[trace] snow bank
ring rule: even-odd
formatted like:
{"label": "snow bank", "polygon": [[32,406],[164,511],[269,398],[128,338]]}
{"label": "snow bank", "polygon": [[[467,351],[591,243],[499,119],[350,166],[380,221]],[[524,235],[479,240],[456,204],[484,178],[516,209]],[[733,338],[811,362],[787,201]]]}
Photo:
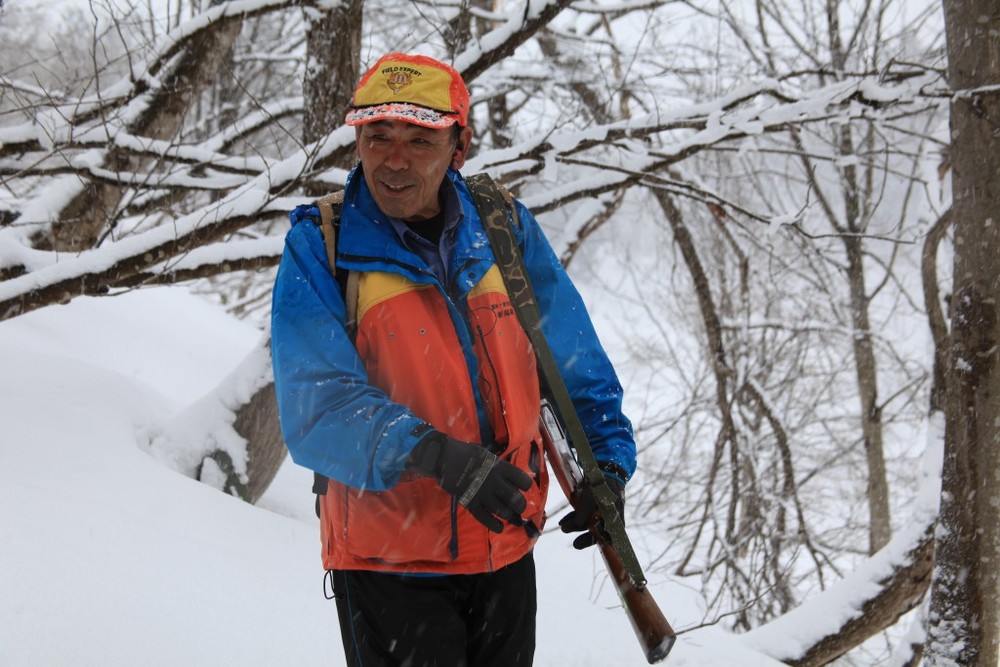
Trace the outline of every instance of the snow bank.
{"label": "snow bank", "polygon": [[[179,288],[154,288],[113,298],[75,300],[70,305],[49,307],[0,324],[0,601],[0,666],[207,666],[343,665],[335,606],[323,598],[318,533],[310,494],[311,474],[287,462],[259,506],[251,506],[183,475],[147,454],[146,443],[184,406],[206,394],[233,372],[259,341],[261,333]],[[562,534],[546,534],[537,549],[539,584],[538,645],[535,664],[540,667],[637,666],[646,664],[626,617],[609,587],[597,552],[576,552]],[[666,663],[672,667],[766,666],[779,664],[748,649],[735,637],[708,627],[682,635]],[[703,606],[696,593],[672,581],[656,579],[650,587],[671,622],[679,629],[697,624]]]}

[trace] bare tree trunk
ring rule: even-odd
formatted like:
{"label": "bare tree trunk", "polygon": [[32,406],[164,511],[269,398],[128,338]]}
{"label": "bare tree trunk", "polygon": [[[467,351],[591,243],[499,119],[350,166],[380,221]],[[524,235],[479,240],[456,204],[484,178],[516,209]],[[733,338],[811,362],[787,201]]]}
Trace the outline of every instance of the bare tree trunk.
{"label": "bare tree trunk", "polygon": [[253,503],[260,499],[274,478],[285,459],[287,454],[282,437],[279,423],[276,398],[273,383],[269,383],[254,393],[249,402],[242,406],[237,412],[234,428],[247,442],[247,468],[246,501]]}
{"label": "bare tree trunk", "polygon": [[881,408],[878,404],[877,368],[872,340],[868,310],[869,299],[866,292],[862,242],[860,236],[844,236],[843,240],[847,250],[848,266],[847,271],[849,284],[855,366],[861,410],[861,421],[868,472],[867,494],[869,505],[869,553],[873,554],[886,545],[891,537],[890,505],[883,444]]}
{"label": "bare tree trunk", "polygon": [[941,305],[941,299],[937,274],[937,256],[940,243],[950,228],[953,216],[950,209],[941,216],[928,233],[923,246],[921,269],[925,308],[933,341],[934,355],[929,412],[941,412],[945,409],[946,371],[948,364],[948,333],[946,317]]}
{"label": "bare tree trunk", "polygon": [[361,32],[363,17],[363,0],[349,0],[338,4],[323,13],[309,12],[307,34],[307,59],[303,90],[305,102],[305,114],[303,126],[303,140],[308,144],[316,141],[343,124],[345,114],[352,98],[354,87],[359,79]]}
{"label": "bare tree trunk", "polygon": [[[866,283],[864,236],[870,215],[863,209],[861,179],[855,164],[847,163],[842,169],[844,220],[842,224],[835,223],[845,248],[855,368],[860,406],[860,416],[868,474],[867,491],[869,510],[869,553],[874,554],[888,543],[892,535],[888,484],[885,464],[881,407],[878,403],[878,371],[870,324],[869,309],[871,300]],[[835,69],[842,70],[845,56],[840,43],[836,1],[828,4]],[[848,157],[856,154],[855,142],[852,129],[850,125],[840,128],[839,154]]]}
{"label": "bare tree trunk", "polygon": [[930,666],[971,665],[997,667],[1000,636],[1000,523],[996,517],[1000,501],[1000,366],[1000,271],[996,270],[1000,249],[1000,98],[996,86],[1000,79],[1000,15],[995,0],[944,0],[951,100],[951,150],[955,247],[949,368],[947,372],[945,449],[940,522],[925,663]]}
{"label": "bare tree trunk", "polygon": [[[882,409],[878,402],[878,368],[871,335],[869,314],[870,296],[867,291],[866,281],[864,236],[871,211],[867,209],[861,197],[871,189],[862,187],[864,176],[871,177],[873,168],[870,164],[860,170],[849,160],[840,171],[843,205],[843,219],[839,218],[824,197],[820,197],[826,215],[843,242],[847,261],[846,277],[848,285],[854,360],[860,407],[860,419],[868,474],[866,491],[869,510],[869,553],[874,554],[888,543],[892,535],[888,484],[884,455]],[[826,0],[827,45],[829,49],[834,79],[842,79],[849,59],[849,49],[845,47],[840,19],[841,4],[840,0]],[[845,158],[857,157],[854,129],[849,123],[838,129],[837,152]]]}
{"label": "bare tree trunk", "polygon": [[[853,164],[846,164],[841,173],[843,212],[842,218],[824,194],[821,183],[816,179],[811,161],[800,138],[793,132],[792,137],[801,153],[801,157],[815,191],[817,199],[829,223],[841,240],[845,250],[847,290],[849,294],[853,353],[861,412],[860,416],[868,476],[867,491],[869,510],[869,553],[874,553],[886,545],[891,537],[891,516],[883,446],[882,409],[878,402],[878,371],[870,327],[869,309],[871,298],[867,291],[864,258],[866,217],[861,205],[858,169]],[[838,152],[846,158],[855,154],[851,127],[841,127]],[[836,8],[832,3],[829,7],[831,21],[835,19]]]}

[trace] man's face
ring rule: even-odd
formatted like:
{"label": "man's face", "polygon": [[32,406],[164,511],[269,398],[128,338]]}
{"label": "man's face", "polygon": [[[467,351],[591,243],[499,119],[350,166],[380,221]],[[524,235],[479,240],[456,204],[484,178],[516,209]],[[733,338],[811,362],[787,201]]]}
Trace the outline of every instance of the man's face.
{"label": "man's face", "polygon": [[452,129],[433,129],[395,120],[382,120],[356,127],[356,149],[368,187],[378,207],[386,215],[410,222],[429,219],[440,212],[438,193],[448,167],[461,168],[468,152],[471,129],[464,128],[456,145]]}

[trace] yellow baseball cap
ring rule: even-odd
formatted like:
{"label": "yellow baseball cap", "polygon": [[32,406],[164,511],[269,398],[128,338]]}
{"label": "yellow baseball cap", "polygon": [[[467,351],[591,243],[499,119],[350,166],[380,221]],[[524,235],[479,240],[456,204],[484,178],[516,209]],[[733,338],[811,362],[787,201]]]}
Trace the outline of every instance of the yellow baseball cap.
{"label": "yellow baseball cap", "polygon": [[352,107],[346,115],[345,122],[353,127],[381,120],[398,120],[430,128],[447,128],[457,123],[461,128],[468,125],[469,93],[459,72],[446,64],[426,56],[397,53],[389,53],[378,60],[360,79],[352,100]]}

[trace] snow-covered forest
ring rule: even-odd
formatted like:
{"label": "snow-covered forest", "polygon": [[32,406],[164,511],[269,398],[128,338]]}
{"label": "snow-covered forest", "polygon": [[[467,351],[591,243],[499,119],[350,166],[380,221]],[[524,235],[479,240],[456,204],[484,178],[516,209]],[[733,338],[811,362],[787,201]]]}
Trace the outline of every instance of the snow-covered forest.
{"label": "snow-covered forest", "polygon": [[[308,474],[288,461],[278,428],[267,350],[270,291],[291,207],[340,188],[354,161],[354,130],[343,126],[344,111],[360,73],[389,50],[420,52],[451,62],[470,84],[475,145],[463,172],[488,171],[533,210],[584,296],[624,385],[639,448],[639,471],[627,489],[626,522],[654,594],[681,637],[667,665],[997,665],[1000,648],[1000,426],[1000,263],[1000,16],[993,0],[286,0],[8,0],[0,5],[0,469],[0,600],[0,664],[284,664],[341,664],[335,614],[323,597]],[[570,549],[557,531],[540,540],[539,664],[643,664],[599,561]],[[82,654],[62,654],[50,635],[72,636]],[[146,592],[164,614],[139,613]],[[29,622],[52,616],[45,633],[32,635]],[[171,627],[159,635],[146,626],[165,617]],[[194,576],[203,561],[222,579]],[[156,646],[155,660],[142,657],[141,642]],[[550,515],[566,509],[562,498],[551,498]]]}

